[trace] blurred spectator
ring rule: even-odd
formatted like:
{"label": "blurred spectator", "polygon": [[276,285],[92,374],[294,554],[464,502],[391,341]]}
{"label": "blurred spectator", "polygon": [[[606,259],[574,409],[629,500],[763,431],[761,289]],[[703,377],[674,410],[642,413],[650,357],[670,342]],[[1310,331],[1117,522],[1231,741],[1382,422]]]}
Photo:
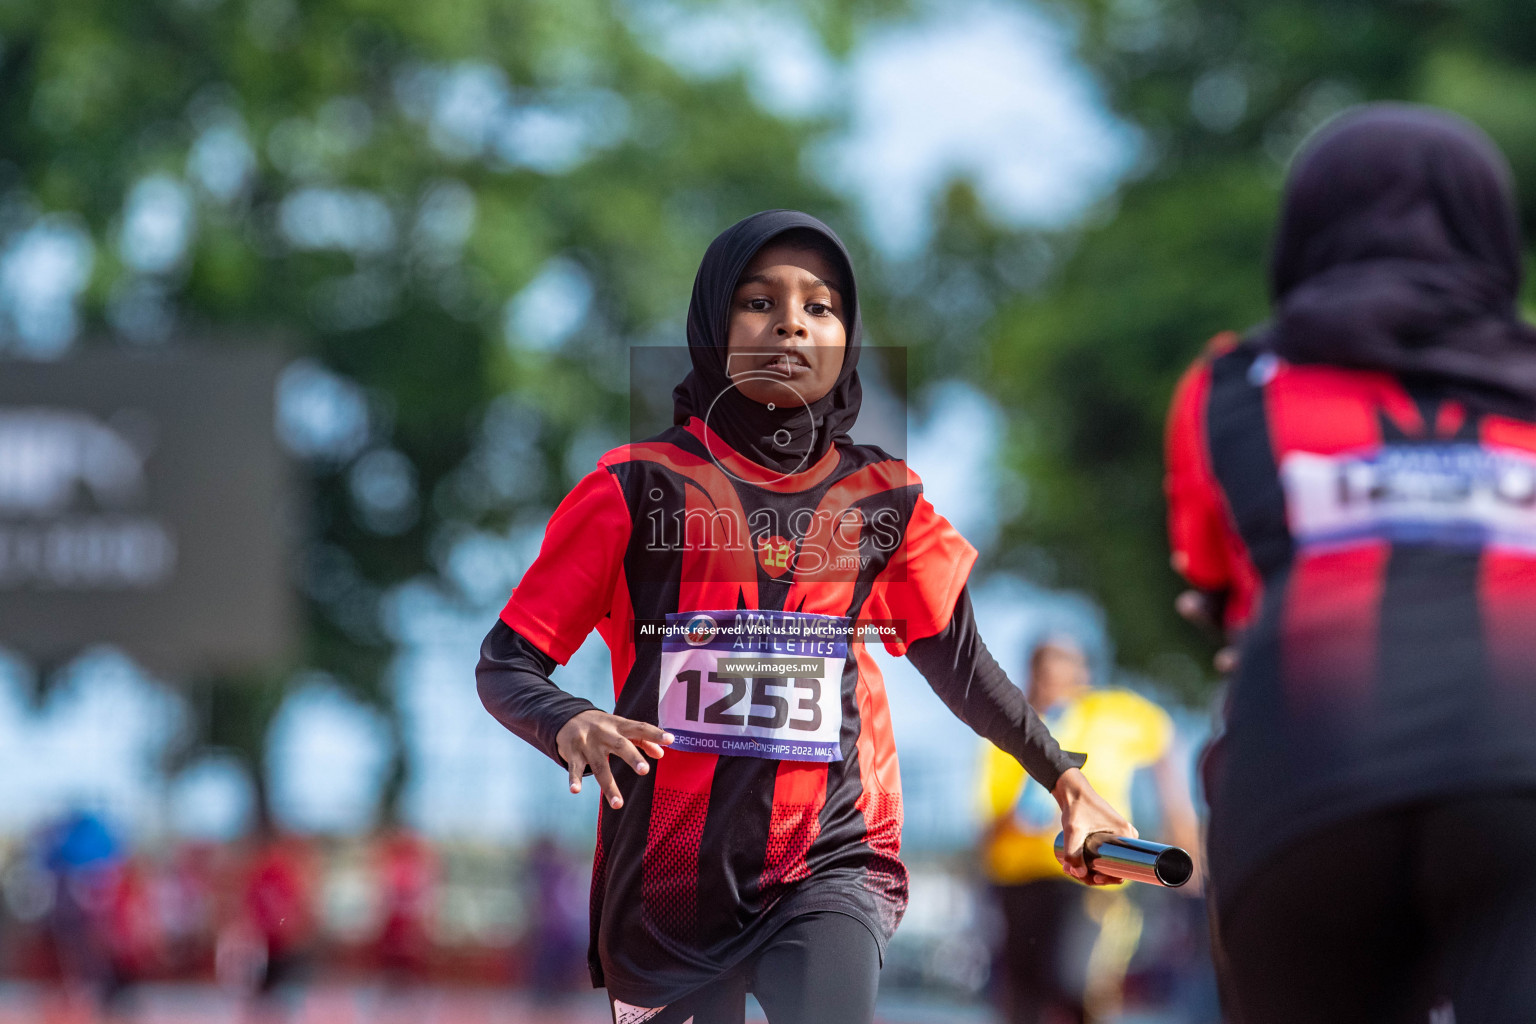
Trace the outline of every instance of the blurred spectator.
{"label": "blurred spectator", "polygon": [[49,931],[65,987],[77,993],[87,994],[97,1000],[108,1001],[118,993],[119,981],[109,935],[112,898],[123,856],[119,842],[99,816],[86,811],[71,812],[43,834],[44,862],[54,881],[55,893],[49,917]]}
{"label": "blurred spectator", "polygon": [[[994,987],[1003,1018],[1010,1022],[1080,1022],[1114,1015],[1119,1010],[1124,974],[1140,938],[1143,918],[1123,889],[1092,890],[1065,876],[1052,849],[1060,824],[1060,808],[1040,786],[1029,786],[1019,762],[989,745],[984,750],[979,794],[986,826],[982,841],[983,871],[993,887],[1004,925],[994,962]],[[1152,767],[1163,814],[1163,838],[1193,851],[1198,849],[1197,824],[1186,778],[1169,754],[1175,749],[1173,723],[1158,705],[1129,691],[1092,688],[1087,657],[1073,638],[1053,635],[1036,646],[1030,658],[1027,698],[1064,748],[1088,752],[1084,774],[1112,806],[1130,807],[1132,778],[1137,770]]]}
{"label": "blurred spectator", "polygon": [[425,980],[431,961],[433,919],[436,905],[439,872],[436,854],[425,839],[401,827],[385,836],[376,849],[376,868],[382,920],[375,950],[378,965],[392,984],[411,984]]}
{"label": "blurred spectator", "polygon": [[317,865],[307,844],[297,836],[272,834],[263,839],[250,865],[243,892],[243,910],[259,955],[259,971],[254,972],[256,993],[263,1003],[289,994],[306,978],[313,957],[316,926],[315,903]]}
{"label": "blurred spectator", "polygon": [[586,951],[589,922],[588,917],[586,884],[581,865],[575,864],[554,839],[544,835],[535,841],[528,854],[527,875],[532,887],[531,913],[529,935],[533,946],[530,967],[530,984],[538,996],[547,997],[568,991],[585,979]]}
{"label": "blurred spectator", "polygon": [[104,913],[104,931],[116,992],[120,993],[133,983],[147,980],[164,966],[165,960],[163,919],[157,904],[153,867],[140,856],[127,856],[111,874],[107,886]]}
{"label": "blurred spectator", "polygon": [[178,974],[203,974],[212,967],[209,957],[214,947],[219,869],[225,853],[218,845],[205,842],[187,842],[174,849],[169,870],[163,882],[161,905],[167,957],[172,971]]}

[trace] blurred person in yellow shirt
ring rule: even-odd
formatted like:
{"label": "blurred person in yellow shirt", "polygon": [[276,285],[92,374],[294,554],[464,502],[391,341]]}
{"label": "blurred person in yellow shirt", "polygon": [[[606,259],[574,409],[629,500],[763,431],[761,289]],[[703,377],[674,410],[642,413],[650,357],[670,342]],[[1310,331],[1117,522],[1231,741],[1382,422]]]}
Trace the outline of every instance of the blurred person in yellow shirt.
{"label": "blurred person in yellow shirt", "polygon": [[[982,870],[992,887],[1005,924],[993,969],[1002,1018],[1010,1024],[1060,1024],[1103,1019],[1119,1011],[1124,974],[1141,936],[1142,918],[1122,887],[1091,889],[1064,875],[1052,846],[1059,827],[1059,809],[1039,787],[1030,787],[1019,763],[988,743],[984,746],[978,796],[984,828],[981,844]],[[1097,791],[1116,807],[1129,807],[1135,772],[1151,768],[1162,810],[1163,840],[1198,851],[1198,827],[1187,780],[1172,754],[1176,748],[1173,722],[1156,703],[1127,690],[1093,688],[1087,656],[1075,639],[1053,634],[1036,645],[1030,655],[1027,700],[1064,747],[1089,753],[1083,771]]]}

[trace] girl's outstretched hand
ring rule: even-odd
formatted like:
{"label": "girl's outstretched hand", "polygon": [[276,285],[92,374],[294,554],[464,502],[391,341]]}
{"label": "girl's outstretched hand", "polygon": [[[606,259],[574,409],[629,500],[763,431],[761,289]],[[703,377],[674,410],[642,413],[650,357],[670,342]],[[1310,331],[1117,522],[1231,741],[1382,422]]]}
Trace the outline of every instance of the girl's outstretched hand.
{"label": "girl's outstretched hand", "polygon": [[642,751],[657,760],[664,756],[666,745],[673,743],[673,736],[654,725],[592,709],[574,716],[561,728],[556,738],[557,751],[568,767],[570,792],[580,793],[584,772],[590,766],[606,801],[615,809],[622,807],[623,800],[608,763],[609,757],[616,755],[630,765],[637,774],[645,775],[650,770]]}
{"label": "girl's outstretched hand", "polygon": [[1140,836],[1135,828],[1096,792],[1079,769],[1073,768],[1062,774],[1053,792],[1062,811],[1062,829],[1065,834],[1064,850],[1057,855],[1067,873],[1090,885],[1118,884],[1120,880],[1088,870],[1083,859],[1084,843],[1092,833],[1106,832],[1119,836],[1135,838]]}

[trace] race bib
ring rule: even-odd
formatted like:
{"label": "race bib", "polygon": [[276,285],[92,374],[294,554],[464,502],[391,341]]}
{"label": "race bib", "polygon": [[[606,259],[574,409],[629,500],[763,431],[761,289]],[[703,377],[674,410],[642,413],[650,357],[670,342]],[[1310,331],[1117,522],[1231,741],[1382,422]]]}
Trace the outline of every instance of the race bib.
{"label": "race bib", "polygon": [[1529,453],[1488,450],[1472,444],[1389,445],[1371,452],[1330,455],[1296,452],[1287,455],[1280,466],[1291,530],[1302,544],[1340,543],[1378,537],[1395,542],[1474,546],[1489,544],[1536,551],[1536,461]]}
{"label": "race bib", "polygon": [[674,735],[673,749],[773,759],[823,762],[841,760],[841,682],[848,651],[848,618],[789,611],[727,610],[668,614],[663,641],[657,724]]}

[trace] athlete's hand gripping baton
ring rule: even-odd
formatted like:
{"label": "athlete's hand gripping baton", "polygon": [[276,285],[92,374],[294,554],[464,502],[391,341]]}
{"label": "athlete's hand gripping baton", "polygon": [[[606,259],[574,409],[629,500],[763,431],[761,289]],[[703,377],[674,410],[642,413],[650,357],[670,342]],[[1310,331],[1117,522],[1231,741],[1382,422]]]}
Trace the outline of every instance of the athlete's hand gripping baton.
{"label": "athlete's hand gripping baton", "polygon": [[[1106,876],[1172,888],[1183,886],[1193,875],[1193,861],[1189,853],[1181,848],[1128,837],[1116,836],[1108,832],[1095,832],[1088,837],[1084,846],[1084,862],[1090,870]],[[1065,851],[1065,833],[1058,833],[1054,845],[1058,856]]]}

